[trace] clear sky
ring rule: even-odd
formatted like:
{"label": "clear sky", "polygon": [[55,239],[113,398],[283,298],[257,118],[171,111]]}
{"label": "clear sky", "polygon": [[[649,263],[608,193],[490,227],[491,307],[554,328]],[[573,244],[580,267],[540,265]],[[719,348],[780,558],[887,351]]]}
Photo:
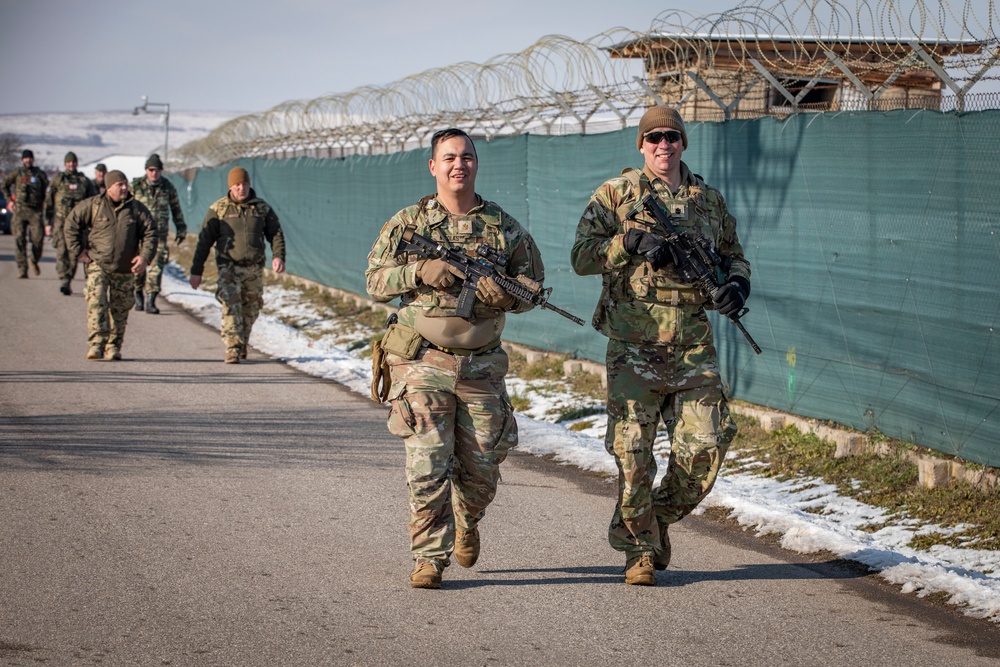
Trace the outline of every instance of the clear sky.
{"label": "clear sky", "polygon": [[[483,62],[496,55],[519,52],[546,35],[561,34],[582,41],[619,25],[644,32],[662,12],[679,8],[691,14],[712,14],[739,6],[739,0],[631,0],[619,3],[606,0],[466,0],[460,3],[437,0],[127,0],[118,3],[91,0],[0,0],[0,62],[5,63],[0,80],[0,114],[131,109],[147,94],[152,102],[170,103],[173,109],[252,112],[265,110],[287,100],[308,99],[370,85],[383,85],[419,72],[464,61]],[[952,10],[969,4],[985,17],[994,0],[948,0]],[[776,5],[779,0],[758,0],[747,4]],[[894,0],[898,5],[911,6],[919,0]],[[794,7],[804,0],[786,0],[784,7]],[[858,0],[839,0],[853,8]],[[872,9],[885,4],[868,0]]]}
{"label": "clear sky", "polygon": [[[179,110],[262,111],[288,100],[308,99],[369,85],[382,85],[425,70],[465,61],[482,62],[496,55],[521,51],[547,34],[562,34],[582,41],[618,25],[645,31],[661,11],[687,3],[651,0],[610,3],[605,0],[507,0],[448,2],[437,0],[133,0],[106,2],[81,0],[1,0],[0,5],[0,62],[4,62],[0,114],[57,111],[97,111],[135,107],[143,95]],[[736,7],[740,0],[701,0],[698,13],[713,13]]]}

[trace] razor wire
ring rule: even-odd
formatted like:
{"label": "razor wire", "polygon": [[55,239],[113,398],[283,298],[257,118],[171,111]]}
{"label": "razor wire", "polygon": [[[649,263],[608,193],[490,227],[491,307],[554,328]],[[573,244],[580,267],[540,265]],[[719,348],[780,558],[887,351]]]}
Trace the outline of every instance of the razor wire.
{"label": "razor wire", "polygon": [[[241,158],[339,157],[390,153],[426,146],[434,130],[453,125],[484,139],[526,133],[588,133],[612,130],[634,124],[640,111],[655,103],[678,105],[703,89],[713,100],[706,120],[810,110],[781,85],[811,76],[805,91],[845,77],[859,87],[862,108],[879,109],[889,105],[871,91],[902,80],[942,80],[937,96],[905,102],[917,106],[934,104],[943,110],[964,109],[964,95],[979,81],[1000,79],[1000,43],[995,28],[999,18],[994,1],[859,0],[853,4],[836,0],[750,0],[722,13],[698,16],[682,10],[668,10],[655,17],[645,32],[616,27],[582,42],[562,35],[547,35],[520,52],[495,56],[482,63],[463,62],[414,74],[384,86],[367,86],[310,100],[289,100],[266,111],[231,119],[202,139],[187,143],[171,154],[169,171],[216,166]],[[779,87],[793,104],[754,112],[740,111],[739,102],[768,94]]]}

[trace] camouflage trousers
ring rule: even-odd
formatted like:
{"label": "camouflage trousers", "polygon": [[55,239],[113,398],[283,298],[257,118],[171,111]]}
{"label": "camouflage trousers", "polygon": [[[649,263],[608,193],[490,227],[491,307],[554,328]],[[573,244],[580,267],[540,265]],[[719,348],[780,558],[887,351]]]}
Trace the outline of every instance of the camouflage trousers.
{"label": "camouflage trousers", "polygon": [[75,278],[78,264],[78,257],[71,255],[65,237],[65,220],[56,219],[53,221],[52,234],[52,245],[56,252],[56,272],[61,281],[68,282]]}
{"label": "camouflage trousers", "polygon": [[456,527],[465,531],[475,528],[495,496],[500,476],[499,467],[510,449],[517,445],[517,429],[504,380],[508,367],[508,355],[499,347],[492,351],[474,356],[457,356],[425,348],[411,361],[394,354],[387,354],[392,380],[389,398],[391,409],[388,419],[389,432],[403,439],[406,452],[406,473],[410,508],[409,531],[412,556],[446,563],[454,548]]}
{"label": "camouflage trousers", "polygon": [[225,265],[218,267],[218,279],[216,293],[217,300],[222,304],[221,335],[227,350],[240,352],[245,350],[254,324],[263,304],[263,269],[258,266]]}
{"label": "camouflage trousers", "polygon": [[[722,388],[714,346],[638,345],[610,339],[607,352],[608,390],[608,422],[605,447],[615,458],[619,471],[618,501],[609,529],[611,547],[630,555],[654,553],[661,547],[660,528],[680,520],[694,509],[712,490],[730,443],[737,433]],[[658,487],[654,488],[657,467],[652,448],[661,418],[670,436],[671,450],[665,475]]]}
{"label": "camouflage trousers", "polygon": [[16,264],[20,275],[27,275],[28,263],[27,247],[29,238],[31,243],[31,259],[36,264],[41,260],[44,246],[45,230],[41,211],[23,210],[18,205],[15,209],[11,222],[11,231],[15,241],[15,250]]}
{"label": "camouflage trousers", "polygon": [[158,237],[156,254],[150,264],[145,271],[135,275],[135,291],[141,291],[144,287],[146,294],[158,294],[161,290],[162,275],[165,267],[169,261],[169,248],[167,235]]}
{"label": "camouflage trousers", "polygon": [[86,284],[84,291],[87,304],[88,318],[88,341],[90,346],[121,348],[129,312],[134,303],[133,292],[133,275],[129,273],[108,273],[92,260],[85,265]]}

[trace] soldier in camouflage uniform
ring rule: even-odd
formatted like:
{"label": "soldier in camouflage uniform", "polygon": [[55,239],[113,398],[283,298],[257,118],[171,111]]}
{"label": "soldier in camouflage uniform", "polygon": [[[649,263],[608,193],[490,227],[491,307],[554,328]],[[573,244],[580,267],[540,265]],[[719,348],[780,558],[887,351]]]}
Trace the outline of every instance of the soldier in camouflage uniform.
{"label": "soldier in camouflage uniform", "polygon": [[[671,552],[667,528],[691,512],[710,492],[736,428],[729,414],[706,308],[714,308],[725,315],[741,309],[750,290],[750,268],[736,234],[736,223],[719,191],[707,185],[680,160],[688,141],[682,119],[675,110],[656,105],[641,118],[636,144],[646,161],[641,171],[629,169],[601,185],[594,193],[578,225],[570,260],[578,275],[603,275],[603,290],[593,320],[594,327],[607,337],[608,423],[605,444],[619,467],[619,496],[608,534],[612,548],[626,553],[626,584],[656,585],[655,569],[667,569]],[[671,249],[637,222],[625,218],[647,192],[657,196],[682,232],[708,238],[728,269],[715,303],[707,302],[695,286],[682,282],[674,269]],[[657,488],[652,487],[657,468],[652,448],[659,420],[664,420],[672,444],[665,477]],[[654,223],[644,211],[638,218]]]}
{"label": "soldier in camouflage uniform", "polygon": [[471,567],[478,559],[480,544],[478,526],[496,493],[500,465],[517,441],[517,430],[504,380],[509,360],[500,345],[506,312],[524,312],[532,306],[515,301],[491,279],[481,279],[471,321],[455,316],[463,275],[440,259],[424,260],[413,254],[395,254],[403,232],[408,226],[427,238],[473,253],[479,243],[489,244],[509,258],[505,272],[512,277],[522,275],[540,283],[544,277],[542,261],[534,241],[524,228],[494,203],[482,199],[474,192],[478,161],[472,141],[462,130],[448,129],[434,134],[429,168],[437,183],[437,193],[397,213],[383,228],[370,253],[366,273],[368,294],[381,303],[400,297],[399,312],[380,343],[391,374],[389,432],[404,439],[410,512],[409,531],[415,567],[409,581],[415,588],[438,588],[451,554],[462,567]]}
{"label": "soldier in camouflage uniform", "polygon": [[[162,273],[169,260],[169,222],[172,214],[176,232],[175,243],[180,246],[186,235],[186,225],[176,189],[167,179],[162,178],[163,163],[158,155],[154,153],[150,156],[145,165],[146,175],[132,180],[132,190],[135,198],[141,202],[151,211],[158,223],[158,249],[156,258],[149,266],[148,271],[136,275],[135,290],[135,309],[152,314],[159,314],[156,298],[161,288]],[[144,287],[146,295],[144,302],[143,293]]]}
{"label": "soldier in camouflage uniform", "polygon": [[76,273],[78,260],[76,256],[70,255],[65,239],[64,231],[65,221],[72,209],[81,201],[98,194],[92,182],[82,173],[77,171],[78,161],[74,152],[68,152],[64,159],[65,171],[58,174],[51,182],[46,199],[46,213],[49,224],[45,232],[51,236],[56,252],[56,270],[61,282],[60,291],[67,296],[72,294],[70,284]]}
{"label": "soldier in camouflage uniform", "polygon": [[149,210],[129,194],[127,177],[120,171],[114,170],[106,175],[106,193],[86,199],[73,208],[65,222],[65,236],[70,254],[85,264],[86,285],[84,290],[88,311],[88,359],[120,360],[122,343],[132,300],[134,275],[143,271],[155,255],[157,243],[157,225]]}
{"label": "soldier in camouflage uniform", "polygon": [[[43,253],[45,230],[43,220],[43,211],[48,179],[42,170],[34,166],[34,156],[31,150],[25,149],[22,153],[22,166],[10,172],[2,183],[3,194],[8,203],[8,209],[12,210],[11,231],[15,237],[16,261],[19,272],[19,278],[26,279],[29,262],[35,276],[40,275],[39,262]],[[31,243],[31,256],[27,256],[27,240],[29,236]]]}
{"label": "soldier in camouflage uniform", "polygon": [[96,194],[104,194],[106,189],[105,188],[104,180],[107,173],[107,166],[103,163],[98,163],[95,167],[95,178],[92,180],[96,190]]}
{"label": "soldier in camouflage uniform", "polygon": [[234,167],[228,174],[229,193],[210,206],[202,225],[190,272],[190,285],[196,289],[200,286],[209,251],[214,245],[218,277],[216,296],[222,307],[221,335],[226,348],[225,363],[236,364],[247,357],[248,340],[263,303],[263,271],[266,259],[265,240],[270,243],[273,257],[271,267],[277,274],[285,271],[285,245],[283,232],[276,214],[264,200],[258,198],[250,185],[249,173],[241,167]]}

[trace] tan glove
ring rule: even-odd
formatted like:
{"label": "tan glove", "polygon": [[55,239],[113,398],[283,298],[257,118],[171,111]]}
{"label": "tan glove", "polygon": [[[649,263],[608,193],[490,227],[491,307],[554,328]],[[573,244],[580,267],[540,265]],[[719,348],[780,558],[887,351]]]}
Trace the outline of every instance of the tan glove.
{"label": "tan glove", "polygon": [[479,280],[477,287],[477,297],[486,305],[490,307],[506,310],[512,307],[517,299],[507,293],[490,276]]}
{"label": "tan glove", "polygon": [[453,267],[443,260],[439,259],[433,259],[431,260],[423,260],[418,263],[416,274],[418,280],[422,283],[438,289],[449,287],[454,284],[456,277],[465,280],[465,274]]}

